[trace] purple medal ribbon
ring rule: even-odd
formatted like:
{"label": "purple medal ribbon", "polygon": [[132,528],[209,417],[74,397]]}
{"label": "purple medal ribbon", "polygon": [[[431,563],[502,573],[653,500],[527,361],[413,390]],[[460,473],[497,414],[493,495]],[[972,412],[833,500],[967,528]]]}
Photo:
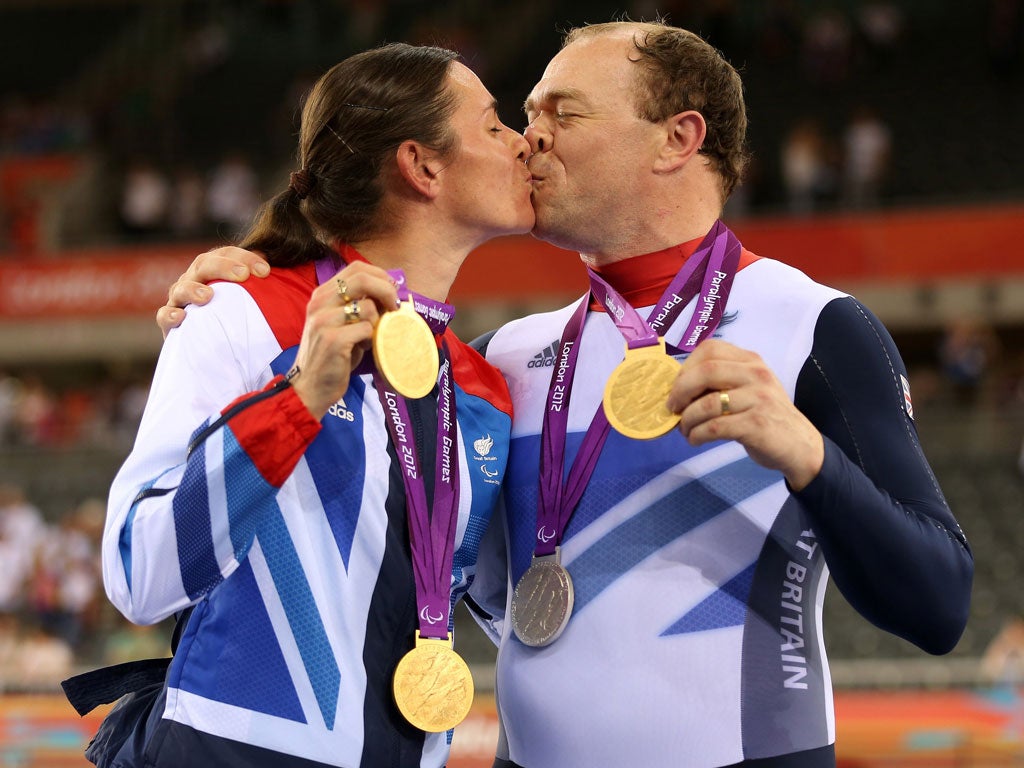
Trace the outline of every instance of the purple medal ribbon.
{"label": "purple medal ribbon", "polygon": [[591,293],[605,306],[630,349],[656,344],[660,335],[671,326],[695,295],[698,302],[683,338],[680,352],[691,353],[699,342],[713,334],[723,315],[742,249],[736,236],[719,220],[679,271],[650,314],[655,320],[649,323],[605,281],[590,269],[591,291],[580,302],[563,331],[557,360],[552,374],[542,426],[537,531],[534,555],[539,557],[553,554],[560,544],[569,521],[593,473],[610,428],[603,407],[599,406],[589,426],[564,484],[563,479],[569,404],[577,359]]}
{"label": "purple medal ribbon", "polygon": [[318,284],[323,284],[332,279],[341,269],[345,264],[338,255],[332,253],[330,256],[319,259],[315,261],[315,265],[317,280]]}
{"label": "purple medal ribbon", "polygon": [[428,504],[420,462],[412,432],[407,404],[402,396],[392,391],[379,373],[374,373],[375,386],[384,411],[389,432],[403,471],[403,483],[405,488],[420,633],[422,637],[447,639],[451,604],[451,578],[459,499],[459,466],[454,391],[448,346],[443,341],[437,409],[437,446],[433,505]]}
{"label": "purple medal ribbon", "polygon": [[616,290],[592,270],[588,270],[593,294],[606,308],[631,349],[657,344],[659,336],[671,326],[700,289],[698,302],[682,340],[682,345],[674,353],[691,353],[700,341],[712,334],[721,320],[742,250],[740,243],[733,233],[719,220],[672,280],[648,317],[655,319],[645,321],[633,307],[620,296]]}
{"label": "purple medal ribbon", "polygon": [[395,282],[399,300],[404,303],[411,298],[416,312],[426,321],[433,334],[439,335],[443,334],[454,316],[455,311],[452,305],[436,301],[411,291],[407,287],[404,272],[400,270],[388,270],[388,274]]}
{"label": "purple medal ribbon", "polygon": [[[420,633],[424,638],[448,639],[451,607],[451,578],[459,503],[459,464],[455,398],[448,344],[441,340],[442,357],[438,379],[437,442],[433,506],[428,503],[424,478],[412,430],[408,406],[404,397],[394,392],[376,369],[371,356],[367,355],[352,375],[372,373],[391,439],[402,467],[403,484],[405,489]],[[436,335],[444,334],[455,308],[409,291],[403,270],[389,270],[388,274],[395,281],[399,300],[404,302],[412,298],[416,310]],[[318,283],[323,283],[333,278],[344,263],[334,254],[315,263]]]}
{"label": "purple medal ribbon", "polygon": [[602,407],[597,409],[563,486],[563,476],[569,404],[579,348],[590,298],[589,292],[580,302],[563,331],[559,347],[559,353],[552,374],[542,428],[542,444],[540,460],[540,488],[535,555],[539,557],[553,554],[560,543],[569,519],[593,472],[610,427]]}
{"label": "purple medal ribbon", "polygon": [[[399,300],[403,303],[411,298],[416,312],[423,318],[435,336],[443,335],[454,316],[456,310],[452,305],[434,300],[416,293],[408,288],[403,270],[387,270],[388,275],[394,280]],[[317,260],[315,265],[318,284],[322,284],[332,279],[346,263],[336,253],[330,256]],[[376,369],[370,356],[364,356],[363,361],[351,374],[360,375],[371,373]]]}

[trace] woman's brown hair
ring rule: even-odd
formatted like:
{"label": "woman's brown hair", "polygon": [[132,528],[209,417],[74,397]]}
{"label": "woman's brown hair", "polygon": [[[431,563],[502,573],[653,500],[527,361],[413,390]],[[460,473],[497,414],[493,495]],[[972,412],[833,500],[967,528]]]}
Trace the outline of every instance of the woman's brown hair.
{"label": "woman's brown hair", "polygon": [[315,83],[303,107],[298,150],[298,171],[292,174],[289,187],[264,204],[240,245],[245,249],[262,251],[273,266],[293,266],[315,260],[329,252],[329,245],[338,241],[357,242],[389,225],[383,207],[382,170],[403,141],[414,140],[445,156],[454,150],[458,140],[449,123],[457,104],[447,84],[449,68],[459,54],[442,48],[394,43],[351,56],[333,67]]}

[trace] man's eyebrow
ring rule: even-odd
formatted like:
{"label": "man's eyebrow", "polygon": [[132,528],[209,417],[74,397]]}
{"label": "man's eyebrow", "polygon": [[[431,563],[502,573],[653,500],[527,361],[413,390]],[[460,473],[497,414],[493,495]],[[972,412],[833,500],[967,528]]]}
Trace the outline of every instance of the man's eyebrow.
{"label": "man's eyebrow", "polygon": [[579,101],[586,105],[587,101],[582,91],[572,88],[564,88],[545,91],[537,98],[532,95],[527,98],[523,106],[524,111],[528,111],[535,110],[537,102],[547,102],[552,103],[567,100],[572,100]]}

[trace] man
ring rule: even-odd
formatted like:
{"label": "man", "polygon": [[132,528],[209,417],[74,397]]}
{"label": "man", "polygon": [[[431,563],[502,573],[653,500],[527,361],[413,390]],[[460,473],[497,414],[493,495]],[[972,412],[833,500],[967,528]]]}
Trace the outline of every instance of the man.
{"label": "man", "polygon": [[[498,641],[497,694],[502,727],[496,767],[647,766],[810,768],[834,765],[834,717],[820,612],[829,571],[846,598],[869,620],[935,654],[953,649],[967,620],[973,558],[917,443],[906,372],[889,334],[864,306],[778,262],[752,255],[717,220],[743,170],[745,119],[740,78],[716,51],[690,32],[657,24],[622,22],[573,30],[526,101],[537,237],[578,252],[590,271],[593,300],[509,323],[479,344],[511,385],[515,417],[504,489],[506,555],[489,559],[508,571],[479,572],[471,594]],[[615,410],[651,399],[643,373],[633,378],[624,396],[602,394],[628,346],[627,363],[643,348],[662,355],[654,330],[682,365],[660,397],[665,412],[679,415],[679,430],[644,442],[608,429],[604,420],[629,421]],[[535,353],[556,343],[560,352],[554,371],[527,366]],[[569,580],[575,591],[559,605],[533,601],[537,595],[569,594]],[[218,269],[238,254],[218,254]],[[546,572],[557,582],[530,579]]]}

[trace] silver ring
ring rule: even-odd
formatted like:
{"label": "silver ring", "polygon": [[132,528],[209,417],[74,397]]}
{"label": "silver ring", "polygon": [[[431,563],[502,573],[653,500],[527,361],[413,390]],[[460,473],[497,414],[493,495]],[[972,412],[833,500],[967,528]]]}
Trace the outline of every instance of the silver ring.
{"label": "silver ring", "polygon": [[732,412],[731,407],[730,397],[727,391],[719,391],[719,397],[722,416],[728,415]]}
{"label": "silver ring", "polygon": [[345,317],[345,323],[350,324],[360,322],[361,318],[360,311],[359,302],[355,300],[351,300],[343,306],[343,310]]}

